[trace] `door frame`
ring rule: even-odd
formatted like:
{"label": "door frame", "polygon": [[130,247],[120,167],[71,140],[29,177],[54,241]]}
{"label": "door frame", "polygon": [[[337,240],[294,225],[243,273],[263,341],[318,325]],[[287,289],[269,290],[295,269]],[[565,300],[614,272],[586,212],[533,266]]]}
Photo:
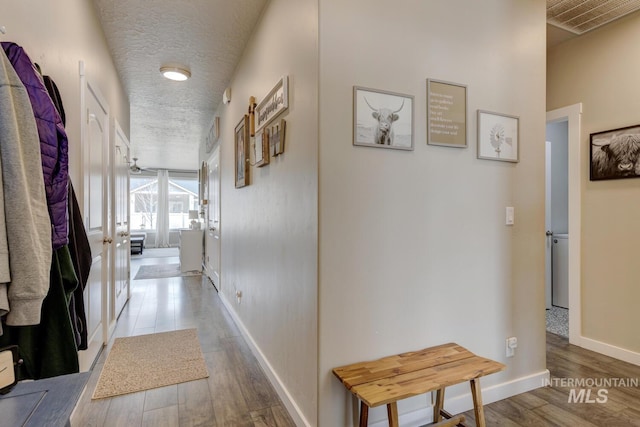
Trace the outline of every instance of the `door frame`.
{"label": "door frame", "polygon": [[577,103],[569,106],[546,112],[546,123],[568,121],[568,231],[569,235],[568,264],[569,310],[569,340],[571,344],[582,346],[581,299],[581,175],[582,153],[581,130],[582,103]]}

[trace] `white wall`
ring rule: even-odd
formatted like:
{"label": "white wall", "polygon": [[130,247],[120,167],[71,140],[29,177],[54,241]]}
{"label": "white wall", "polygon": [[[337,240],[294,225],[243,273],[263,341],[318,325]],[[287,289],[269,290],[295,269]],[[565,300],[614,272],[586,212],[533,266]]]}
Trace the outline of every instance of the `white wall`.
{"label": "white wall", "polygon": [[69,169],[79,200],[82,200],[82,194],[80,146],[81,141],[80,128],[80,104],[79,61],[84,61],[86,75],[100,90],[110,106],[110,116],[117,119],[125,134],[129,136],[129,102],[114,66],[92,1],[82,0],[64,0],[52,1],[24,0],[22,1],[4,1],[0,3],[0,24],[6,27],[7,33],[0,36],[1,41],[12,41],[22,46],[33,61],[38,63],[41,67],[43,74],[51,76],[59,88],[67,117],[66,129],[69,140]]}
{"label": "white wall", "polygon": [[[514,387],[530,375],[545,374],[544,292],[545,2],[498,0],[478,2],[442,0],[429,1],[409,0],[392,4],[381,0],[320,0],[319,288],[319,426],[349,426],[351,410],[347,391],[331,373],[332,367],[453,341],[476,353],[508,364],[507,371],[482,379],[482,386],[501,385],[507,394],[516,394]],[[356,85],[415,95],[415,151],[409,152],[352,146],[352,87]],[[426,78],[446,80],[468,85],[468,149],[426,146]],[[476,113],[477,108],[520,116],[520,162],[516,164],[476,159]],[[422,396],[400,403],[402,414],[426,408],[427,397]],[[505,338],[516,335],[520,344],[513,359],[504,358]],[[515,206],[515,226],[505,226],[505,206]],[[469,392],[467,385],[447,390],[448,398]],[[386,418],[383,408],[371,414],[372,421]]]}
{"label": "white wall", "polygon": [[[272,0],[266,7],[231,81],[232,99],[231,104],[217,107],[221,126],[220,142],[221,170],[221,293],[268,363],[305,418],[313,423],[317,415],[317,207],[318,93],[317,0]],[[284,117],[287,121],[285,152],[263,168],[251,167],[251,184],[241,189],[234,188],[234,160],[233,137],[235,127],[247,111],[249,97],[254,95],[259,103],[283,75],[289,75],[289,109]],[[244,295],[238,304],[235,295],[237,289]]]}
{"label": "white wall", "polygon": [[640,57],[635,53],[640,35],[640,12],[627,17],[557,46],[548,52],[548,66],[547,109],[551,110],[582,102],[583,107],[581,137],[582,151],[581,165],[582,217],[581,256],[582,336],[606,346],[596,348],[610,354],[640,363],[640,336],[637,330],[640,319],[637,302],[640,298],[640,288],[637,284],[640,276],[637,243],[640,232],[640,179],[629,179],[589,182],[589,137],[591,133],[639,124],[640,90],[637,80],[640,70]]}

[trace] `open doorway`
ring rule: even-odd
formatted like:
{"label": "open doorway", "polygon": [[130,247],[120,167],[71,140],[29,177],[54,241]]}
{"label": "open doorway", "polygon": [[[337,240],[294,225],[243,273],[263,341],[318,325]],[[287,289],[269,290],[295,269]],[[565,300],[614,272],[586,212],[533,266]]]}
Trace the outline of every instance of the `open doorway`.
{"label": "open doorway", "polygon": [[[560,142],[554,151],[553,141],[545,142],[548,147],[547,154],[546,219],[546,235],[547,247],[545,283],[546,308],[551,309],[555,306],[564,310],[568,324],[565,330],[570,342],[578,344],[581,334],[580,289],[580,247],[581,199],[580,195],[581,171],[581,155],[580,124],[582,109],[581,103],[547,112],[548,141],[566,133],[566,149]],[[567,284],[558,283],[554,299],[553,284],[554,274],[557,281],[565,280]],[[555,189],[553,184],[554,170],[558,183]],[[552,157],[557,156],[555,168]],[[556,260],[554,273],[554,246]],[[566,176],[561,170],[566,170]],[[552,136],[553,131],[558,135]]]}
{"label": "open doorway", "polygon": [[568,339],[569,335],[568,300],[568,244],[569,240],[568,221],[568,118],[558,121],[548,122],[546,126],[545,208],[546,250],[545,278],[546,330]]}

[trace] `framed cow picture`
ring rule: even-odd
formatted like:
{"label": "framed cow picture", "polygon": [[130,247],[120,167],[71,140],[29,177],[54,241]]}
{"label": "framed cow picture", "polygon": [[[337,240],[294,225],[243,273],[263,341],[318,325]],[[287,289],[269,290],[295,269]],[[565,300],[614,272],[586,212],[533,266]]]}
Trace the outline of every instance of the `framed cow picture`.
{"label": "framed cow picture", "polygon": [[600,132],[590,134],[590,180],[594,181],[599,180],[605,180],[631,178],[636,178],[640,177],[640,125],[626,127]]}
{"label": "framed cow picture", "polygon": [[381,90],[354,86],[353,91],[354,106],[353,125],[353,145],[380,148],[388,148],[402,150],[414,150],[414,96]]}

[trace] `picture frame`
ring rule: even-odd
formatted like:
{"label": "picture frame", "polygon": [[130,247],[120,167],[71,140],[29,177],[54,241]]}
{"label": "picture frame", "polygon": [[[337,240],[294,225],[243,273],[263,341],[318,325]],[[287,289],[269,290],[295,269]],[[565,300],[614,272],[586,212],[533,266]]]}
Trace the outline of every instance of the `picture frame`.
{"label": "picture frame", "polygon": [[275,85],[255,108],[255,132],[259,132],[261,130],[288,109],[289,103],[289,80],[287,75],[281,77]]}
{"label": "picture frame", "polygon": [[467,85],[432,79],[427,79],[427,145],[433,145],[460,148],[468,148],[467,118]]}
{"label": "picture frame", "polygon": [[286,130],[286,123],[285,119],[281,119],[277,124],[271,126],[270,131],[270,139],[271,151],[274,157],[284,153]]}
{"label": "picture frame", "polygon": [[481,159],[511,162],[515,163],[519,161],[519,117],[511,115],[481,110],[478,110],[477,115],[478,138],[477,143],[477,158]]}
{"label": "picture frame", "polygon": [[245,114],[235,128],[234,133],[235,163],[235,188],[241,188],[249,184],[249,178],[250,168],[248,167],[249,159],[249,117]]}
{"label": "picture frame", "polygon": [[353,86],[353,146],[360,146],[414,151],[414,97],[411,95],[357,86]]}
{"label": "picture frame", "polygon": [[255,167],[262,167],[269,164],[270,160],[270,155],[269,134],[266,128],[260,132],[256,133],[253,147],[254,151]]}
{"label": "picture frame", "polygon": [[590,180],[592,181],[635,178],[640,177],[640,125],[635,125],[590,134]]}
{"label": "picture frame", "polygon": [[205,149],[206,153],[210,153],[213,149],[215,145],[219,138],[220,126],[219,121],[220,123],[220,116],[215,116],[213,120],[212,125],[206,137],[205,142]]}

